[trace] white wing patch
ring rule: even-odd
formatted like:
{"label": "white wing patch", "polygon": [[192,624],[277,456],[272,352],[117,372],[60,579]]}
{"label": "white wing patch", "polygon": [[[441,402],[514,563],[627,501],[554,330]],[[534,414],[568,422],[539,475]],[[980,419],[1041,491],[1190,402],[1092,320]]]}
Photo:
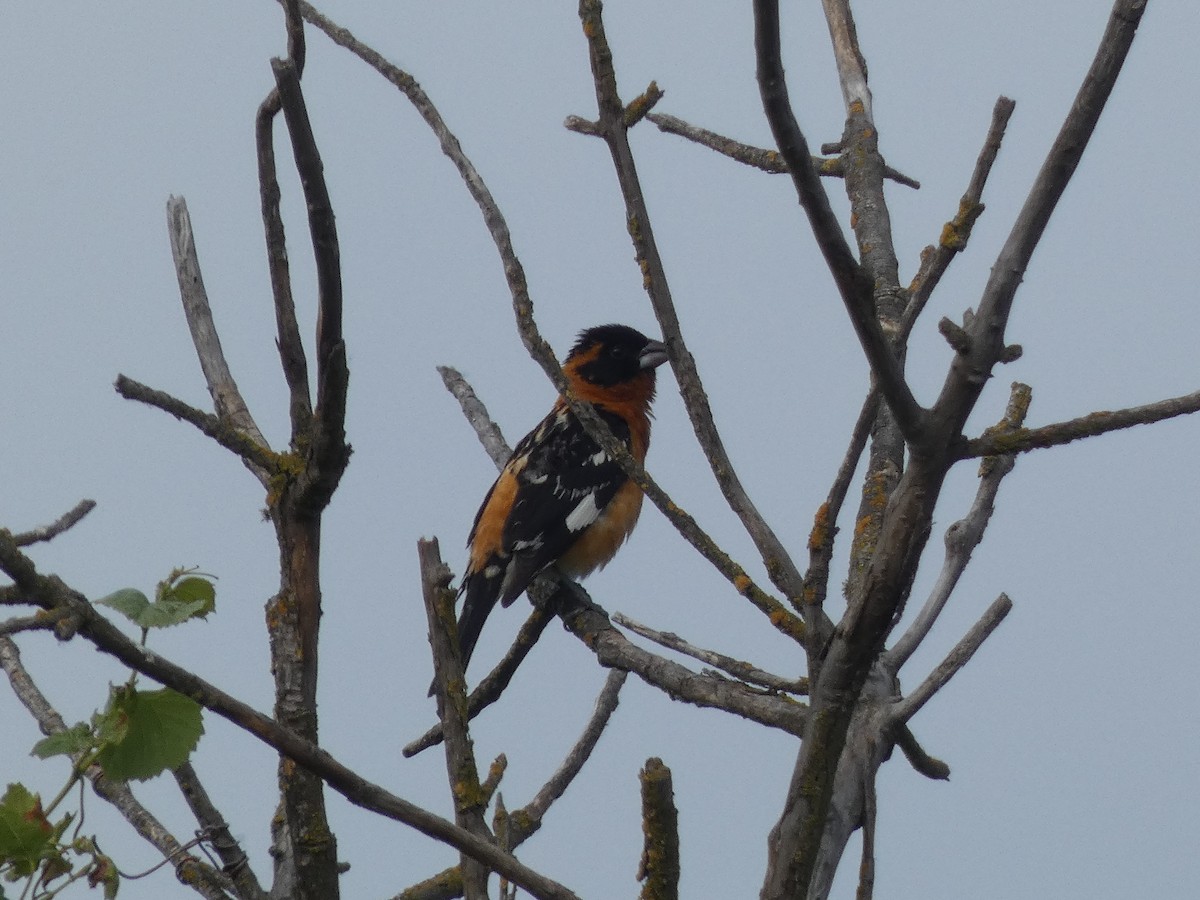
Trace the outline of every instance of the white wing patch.
{"label": "white wing patch", "polygon": [[573,533],[578,532],[594,522],[598,517],[600,512],[596,504],[594,493],[588,493],[567,516],[565,522],[567,529]]}

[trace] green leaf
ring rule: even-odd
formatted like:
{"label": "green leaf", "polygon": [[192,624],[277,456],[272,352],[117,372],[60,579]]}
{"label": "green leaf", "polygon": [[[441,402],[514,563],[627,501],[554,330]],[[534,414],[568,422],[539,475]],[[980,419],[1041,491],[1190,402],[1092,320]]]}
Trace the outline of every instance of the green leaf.
{"label": "green leaf", "polygon": [[104,742],[97,759],[107,776],[115,780],[146,780],[184,763],[196,745],[203,731],[200,706],[194,701],[170,689],[142,692],[126,685],[113,689],[109,705],[104,714],[100,734]]}
{"label": "green leaf", "polygon": [[39,796],[30,793],[22,784],[10,784],[0,801],[0,863],[10,864],[19,876],[26,876],[35,871],[40,860],[51,847],[54,830],[43,812]]}
{"label": "green leaf", "polygon": [[95,603],[108,606],[117,610],[135,623],[139,623],[139,618],[150,605],[150,601],[145,594],[135,588],[125,588],[117,591],[95,601]]}
{"label": "green leaf", "polygon": [[204,618],[215,609],[215,588],[211,581],[201,577],[191,576],[181,579],[170,588],[163,600],[172,600],[193,609],[191,616]]}
{"label": "green leaf", "polygon": [[36,743],[30,754],[42,759],[58,755],[66,755],[71,756],[91,749],[96,743],[96,738],[91,728],[85,723],[80,722],[71,728],[47,737]]}
{"label": "green leaf", "polygon": [[96,601],[119,611],[135,624],[144,629],[169,627],[180,624],[194,618],[204,618],[215,609],[215,588],[209,579],[196,576],[180,577],[184,572],[178,570],[158,585],[156,600],[152,602],[141,592],[132,588],[122,589]]}

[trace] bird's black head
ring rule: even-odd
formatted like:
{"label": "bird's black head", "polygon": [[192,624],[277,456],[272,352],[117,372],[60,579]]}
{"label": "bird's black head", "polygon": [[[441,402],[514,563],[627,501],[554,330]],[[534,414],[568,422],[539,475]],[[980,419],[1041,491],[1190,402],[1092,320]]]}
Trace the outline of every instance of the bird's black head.
{"label": "bird's black head", "polygon": [[647,337],[631,327],[617,324],[610,324],[590,328],[581,332],[564,365],[588,383],[602,388],[628,382],[640,376],[647,376],[653,384],[654,369],[667,360],[666,348],[662,343]]}

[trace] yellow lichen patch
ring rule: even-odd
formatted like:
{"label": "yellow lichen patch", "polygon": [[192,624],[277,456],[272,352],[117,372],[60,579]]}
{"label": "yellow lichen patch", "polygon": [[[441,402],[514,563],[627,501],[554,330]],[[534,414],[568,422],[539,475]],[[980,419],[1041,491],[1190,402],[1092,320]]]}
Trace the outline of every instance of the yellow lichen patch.
{"label": "yellow lichen patch", "polygon": [[961,250],[965,243],[954,222],[947,222],[943,227],[939,240],[940,245],[948,249],[957,250]]}
{"label": "yellow lichen patch", "polygon": [[733,583],[737,591],[741,594],[745,594],[749,589],[752,583],[750,578],[745,573],[741,573],[735,577]]}
{"label": "yellow lichen patch", "polygon": [[829,504],[825,501],[818,509],[814,517],[814,522],[808,540],[808,549],[812,552],[828,546],[831,540],[829,513]]}
{"label": "yellow lichen patch", "polygon": [[856,539],[861,538],[871,527],[874,520],[872,516],[866,515],[857,520],[855,528],[855,535]]}

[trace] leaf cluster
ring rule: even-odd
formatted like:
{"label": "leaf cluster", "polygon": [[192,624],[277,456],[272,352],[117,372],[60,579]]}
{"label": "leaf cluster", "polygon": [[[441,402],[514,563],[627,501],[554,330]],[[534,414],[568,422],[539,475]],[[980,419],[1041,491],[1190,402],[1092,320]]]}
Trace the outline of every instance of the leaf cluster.
{"label": "leaf cluster", "polygon": [[[7,882],[29,880],[21,897],[52,898],[74,881],[86,878],[91,887],[102,887],[106,898],[116,897],[120,877],[114,862],[101,852],[93,839],[79,834],[83,819],[82,796],[78,814],[68,811],[55,821],[53,812],[84,775],[101,775],[112,782],[144,781],[185,764],[203,734],[202,707],[194,700],[168,688],[149,691],[138,690],[135,673],[127,683],[110,686],[106,705],[89,720],[58,731],[35,743],[31,754],[41,759],[67,755],[73,763],[69,781],[45,809],[39,796],[20,783],[10,784],[0,801],[0,873]],[[215,610],[215,587],[209,578],[179,568],[158,584],[153,601],[135,587],[118,590],[95,602],[117,609],[142,630],[143,645],[151,629],[169,627],[206,616]],[[64,842],[65,831],[78,819],[74,835]],[[0,900],[7,897],[0,886]]]}

